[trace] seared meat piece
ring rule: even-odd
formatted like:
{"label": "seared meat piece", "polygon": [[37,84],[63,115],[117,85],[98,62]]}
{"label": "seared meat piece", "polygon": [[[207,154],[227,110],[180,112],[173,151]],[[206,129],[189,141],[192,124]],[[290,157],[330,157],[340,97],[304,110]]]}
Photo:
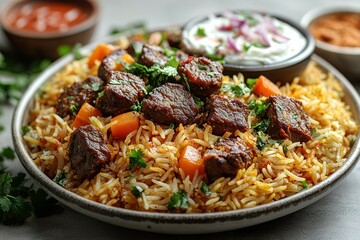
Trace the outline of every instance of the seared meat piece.
{"label": "seared meat piece", "polygon": [[205,172],[209,181],[212,182],[221,177],[235,177],[239,169],[246,168],[250,166],[254,157],[254,150],[247,146],[242,142],[235,138],[228,138],[226,139],[220,139],[220,141],[216,143],[214,148],[206,150],[204,154],[204,160]]}
{"label": "seared meat piece", "polygon": [[222,82],[222,78],[223,66],[217,62],[211,60],[205,57],[200,57],[198,58],[190,56],[188,59],[180,63],[178,67],[178,72],[180,76],[186,78],[185,80],[189,84],[191,92],[195,95],[199,97],[206,97],[212,94],[218,93],[221,87]]}
{"label": "seared meat piece", "polygon": [[189,92],[182,85],[173,83],[165,83],[165,84],[155,89],[149,94],[149,98],[142,100],[142,110],[145,114],[156,122],[162,124],[172,124],[170,123],[179,124],[188,124],[192,122],[198,114],[199,110],[194,100]]}
{"label": "seared meat piece", "polygon": [[107,56],[103,59],[98,69],[98,76],[105,81],[108,81],[112,72],[114,71],[118,71],[122,65],[121,60],[124,55],[128,53],[125,50],[119,49],[112,52]]}
{"label": "seared meat piece", "polygon": [[180,62],[182,62],[188,59],[189,55],[186,53],[180,50],[177,50],[175,53],[175,55],[176,59]]}
{"label": "seared meat piece", "polygon": [[110,160],[111,156],[110,151],[107,146],[100,131],[91,125],[86,125],[78,128],[71,134],[69,142],[69,159],[72,168],[75,172],[79,180],[82,181],[87,178],[93,177],[101,170],[102,166]]}
{"label": "seared meat piece", "polygon": [[299,100],[285,96],[281,95],[274,95],[269,97],[268,101],[270,104],[266,112],[266,116],[270,118],[270,124],[266,132],[274,139],[283,139],[288,138],[294,142],[306,142],[312,139],[311,134],[311,128],[308,122],[308,115],[304,110],[302,104]]}
{"label": "seared meat piece", "polygon": [[140,63],[149,67],[155,64],[157,64],[163,67],[168,60],[169,59],[165,54],[164,50],[160,47],[155,45],[145,44],[144,44],[141,55],[140,54],[139,63]]}
{"label": "seared meat piece", "polygon": [[182,37],[182,31],[179,29],[175,29],[167,32],[166,37],[168,44],[172,47],[180,49],[181,45]]}
{"label": "seared meat piece", "polygon": [[144,43],[140,41],[133,41],[126,50],[131,56],[135,57],[139,57],[140,53],[141,54]]}
{"label": "seared meat piece", "polygon": [[77,82],[72,85],[65,90],[60,96],[58,100],[56,108],[56,112],[59,116],[64,118],[68,115],[76,115],[81,106],[86,102],[94,106],[96,98],[98,97],[98,93],[102,91],[104,85],[104,81],[99,78],[95,76],[91,76],[81,82]]}
{"label": "seared meat piece", "polygon": [[144,81],[140,78],[130,73],[122,72],[115,72],[115,71],[110,74],[109,83],[105,87],[102,96],[97,99],[96,103],[96,107],[106,116],[115,116],[122,113],[130,111],[132,106],[137,100],[141,100],[145,95],[144,91],[145,87]]}
{"label": "seared meat piece", "polygon": [[207,106],[209,114],[208,115],[207,122],[213,129],[213,134],[222,136],[225,132],[229,132],[234,133],[237,129],[244,133],[248,128],[247,118],[250,112],[246,104],[244,104],[241,100],[237,99],[230,99],[226,97],[217,95],[212,95],[209,100],[208,106]]}

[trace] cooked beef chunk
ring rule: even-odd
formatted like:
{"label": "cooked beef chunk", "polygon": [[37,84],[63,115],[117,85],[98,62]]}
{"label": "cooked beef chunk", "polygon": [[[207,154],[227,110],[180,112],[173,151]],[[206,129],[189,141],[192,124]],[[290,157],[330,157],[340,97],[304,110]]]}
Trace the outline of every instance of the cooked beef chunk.
{"label": "cooked beef chunk", "polygon": [[157,64],[163,67],[168,60],[169,59],[165,54],[164,50],[159,46],[147,44],[144,44],[141,55],[140,54],[139,63],[140,63],[149,67],[155,64]]}
{"label": "cooked beef chunk", "polygon": [[182,31],[180,30],[172,30],[167,32],[166,37],[168,44],[172,47],[180,49],[181,45],[182,37]]}
{"label": "cooked beef chunk", "polygon": [[222,136],[225,132],[229,132],[234,133],[237,129],[244,133],[248,128],[247,118],[250,112],[246,104],[238,99],[230,99],[226,97],[217,95],[212,95],[209,100],[207,105],[208,113],[207,123],[213,128],[213,134]]}
{"label": "cooked beef chunk", "polygon": [[175,52],[175,56],[177,60],[177,61],[182,62],[187,60],[189,56],[188,54],[180,50],[178,50]]}
{"label": "cooked beef chunk", "polygon": [[178,71],[179,75],[185,78],[184,80],[189,84],[191,92],[195,95],[199,97],[206,97],[212,94],[218,93],[221,87],[222,82],[222,78],[223,66],[217,62],[211,60],[205,57],[194,57],[190,56],[188,59],[180,63],[178,67]]}
{"label": "cooked beef chunk", "polygon": [[235,177],[239,169],[246,168],[250,166],[254,157],[254,150],[249,147],[239,140],[235,138],[229,138],[225,139],[221,139],[216,143],[214,148],[206,150],[204,154],[204,160],[205,172],[210,183],[221,177]]}
{"label": "cooked beef chunk", "polygon": [[91,125],[86,125],[78,128],[71,134],[69,142],[69,159],[72,168],[75,172],[80,182],[86,178],[91,178],[95,176],[101,169],[103,165],[109,161],[111,157],[110,151],[107,146],[100,131]]}
{"label": "cooked beef chunk", "polygon": [[283,139],[287,138],[294,142],[306,142],[311,140],[311,128],[308,122],[308,115],[304,110],[302,104],[299,100],[285,96],[281,95],[274,95],[269,97],[268,101],[270,104],[266,112],[266,116],[270,118],[270,124],[266,132],[274,139]]}
{"label": "cooked beef chunk", "polygon": [[98,76],[105,81],[108,81],[112,72],[118,70],[122,66],[121,61],[122,56],[123,56],[128,53],[125,50],[119,49],[112,52],[107,56],[103,59],[98,69]]}
{"label": "cooked beef chunk", "polygon": [[137,100],[141,100],[145,95],[144,91],[145,87],[144,81],[140,78],[130,73],[122,72],[112,72],[110,76],[109,81],[106,85],[103,92],[102,96],[97,99],[96,103],[96,107],[106,116],[115,116],[122,113],[130,111],[132,106]]}
{"label": "cooked beef chunk", "polygon": [[56,113],[61,117],[65,117],[68,115],[76,115],[81,106],[86,102],[94,106],[96,98],[98,97],[98,93],[102,91],[104,85],[104,81],[99,78],[95,76],[91,76],[83,81],[75,83],[66,89],[60,96],[57,103],[56,109]]}
{"label": "cooked beef chunk", "polygon": [[132,41],[128,48],[126,50],[128,53],[137,59],[137,57],[139,57],[142,51],[142,50],[144,43],[140,41]]}
{"label": "cooked beef chunk", "polygon": [[189,92],[182,85],[173,83],[165,83],[165,84],[155,89],[149,94],[149,98],[142,100],[142,110],[145,114],[156,122],[162,124],[181,124],[188,124],[192,122],[198,114],[199,110],[194,100]]}

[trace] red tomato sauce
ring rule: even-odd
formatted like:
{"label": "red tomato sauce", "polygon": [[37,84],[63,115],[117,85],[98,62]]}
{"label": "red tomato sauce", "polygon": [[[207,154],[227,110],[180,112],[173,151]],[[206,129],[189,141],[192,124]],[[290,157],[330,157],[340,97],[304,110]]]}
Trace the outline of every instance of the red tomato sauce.
{"label": "red tomato sauce", "polygon": [[28,31],[39,32],[54,32],[65,31],[74,26],[79,24],[87,19],[89,15],[88,11],[80,6],[79,5],[67,2],[66,3],[54,1],[46,2],[38,1],[40,2],[29,3],[22,6],[14,9],[9,13],[8,17],[9,25],[16,29]]}

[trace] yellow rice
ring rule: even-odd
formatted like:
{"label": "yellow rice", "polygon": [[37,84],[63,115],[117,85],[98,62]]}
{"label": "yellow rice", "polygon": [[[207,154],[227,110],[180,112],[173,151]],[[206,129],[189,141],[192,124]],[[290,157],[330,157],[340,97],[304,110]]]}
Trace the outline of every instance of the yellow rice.
{"label": "yellow rice", "polygon": [[[257,156],[253,159],[253,163],[249,168],[239,170],[235,178],[219,178],[209,186],[211,193],[208,197],[200,191],[200,185],[204,179],[203,175],[196,174],[192,180],[177,166],[181,148],[190,141],[196,144],[201,151],[212,146],[219,136],[211,135],[212,130],[210,126],[199,127],[195,125],[185,126],[180,125],[174,130],[157,124],[141,116],[141,125],[137,132],[130,133],[124,141],[114,141],[108,133],[111,117],[91,117],[91,123],[102,131],[112,155],[111,161],[92,179],[79,182],[71,167],[68,157],[68,145],[69,137],[73,130],[71,126],[72,122],[69,118],[61,119],[55,112],[56,101],[64,88],[91,75],[96,75],[98,64],[91,69],[87,68],[87,58],[69,64],[54,76],[50,83],[43,87],[30,114],[29,131],[24,137],[34,161],[40,169],[53,179],[63,171],[67,177],[64,183],[65,188],[83,197],[108,205],[143,211],[166,212],[171,195],[183,188],[187,193],[190,205],[186,212],[194,213],[224,211],[252,207],[278,200],[304,190],[304,180],[309,188],[324,180],[343,165],[358,128],[347,105],[342,101],[343,91],[331,73],[324,72],[312,61],[303,75],[281,88],[283,93],[300,100],[309,116],[311,128],[316,128],[319,135],[306,143],[292,142],[286,139],[282,144],[276,143],[260,152],[255,146],[257,137],[248,132],[244,133],[237,131],[234,135],[245,140],[256,149]],[[128,170],[129,160],[127,154],[133,149],[143,149],[147,166],[143,169]],[[135,198],[130,191],[133,186],[140,186],[144,191],[139,198]],[[224,82],[240,83],[244,79],[240,76],[224,77]],[[251,93],[241,97],[245,102],[256,97]],[[249,123],[255,119],[250,114]],[[287,151],[283,150],[286,144]]]}

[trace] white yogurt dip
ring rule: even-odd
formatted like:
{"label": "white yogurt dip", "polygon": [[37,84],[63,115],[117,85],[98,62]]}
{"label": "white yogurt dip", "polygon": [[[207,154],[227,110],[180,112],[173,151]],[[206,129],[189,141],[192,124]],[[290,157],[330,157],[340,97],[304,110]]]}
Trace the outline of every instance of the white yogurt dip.
{"label": "white yogurt dip", "polygon": [[296,55],[302,51],[306,44],[306,39],[298,30],[286,23],[270,16],[253,13],[239,12],[241,13],[225,13],[221,16],[210,16],[207,20],[200,22],[187,31],[183,33],[183,38],[188,49],[196,53],[201,53],[208,56],[214,55],[223,57],[226,63],[238,63],[250,65],[267,64],[283,61]]}

